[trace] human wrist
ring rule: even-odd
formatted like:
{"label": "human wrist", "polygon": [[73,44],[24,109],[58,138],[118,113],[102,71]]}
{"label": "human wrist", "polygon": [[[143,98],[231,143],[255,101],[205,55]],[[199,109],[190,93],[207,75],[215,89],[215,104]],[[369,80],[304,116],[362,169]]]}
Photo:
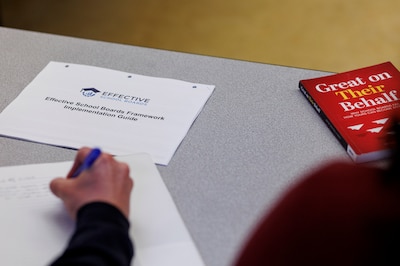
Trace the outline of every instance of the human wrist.
{"label": "human wrist", "polygon": [[93,223],[104,222],[118,224],[119,226],[123,226],[127,231],[129,227],[129,221],[128,219],[119,208],[107,202],[101,201],[93,201],[95,202],[90,202],[83,205],[77,212],[77,224],[79,227],[80,221],[85,220],[85,222],[90,219]]}

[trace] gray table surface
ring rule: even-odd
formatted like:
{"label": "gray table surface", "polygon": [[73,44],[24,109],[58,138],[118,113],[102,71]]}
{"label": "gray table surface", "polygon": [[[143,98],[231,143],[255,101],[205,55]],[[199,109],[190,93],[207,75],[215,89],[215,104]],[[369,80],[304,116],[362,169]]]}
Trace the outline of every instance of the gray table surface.
{"label": "gray table surface", "polygon": [[[0,111],[4,109],[50,61],[57,61],[91,65],[144,75],[179,79],[194,82],[217,85],[215,91],[184,139],[168,166],[157,166],[207,266],[231,265],[249,233],[263,213],[268,210],[285,190],[296,182],[300,177],[325,161],[338,158],[348,160],[347,154],[298,90],[298,82],[302,79],[326,75],[327,73],[317,71],[167,51],[17,30],[0,27]],[[0,166],[73,160],[76,151],[52,146],[0,137]]]}

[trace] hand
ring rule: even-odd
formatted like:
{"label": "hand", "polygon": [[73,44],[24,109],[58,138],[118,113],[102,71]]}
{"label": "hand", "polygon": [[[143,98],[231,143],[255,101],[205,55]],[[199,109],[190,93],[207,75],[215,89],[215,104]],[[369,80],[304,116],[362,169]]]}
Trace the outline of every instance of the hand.
{"label": "hand", "polygon": [[129,208],[130,196],[133,186],[133,181],[129,175],[129,168],[127,164],[116,161],[110,154],[102,153],[92,166],[92,167],[84,171],[78,177],[70,178],[75,171],[82,163],[92,149],[86,147],[79,150],[74,163],[66,178],[59,177],[51,181],[50,186],[51,191],[58,197],[63,200],[65,206],[71,217],[75,219],[79,209],[85,205],[92,202],[103,202],[111,204],[117,208],[128,218],[129,216]]}

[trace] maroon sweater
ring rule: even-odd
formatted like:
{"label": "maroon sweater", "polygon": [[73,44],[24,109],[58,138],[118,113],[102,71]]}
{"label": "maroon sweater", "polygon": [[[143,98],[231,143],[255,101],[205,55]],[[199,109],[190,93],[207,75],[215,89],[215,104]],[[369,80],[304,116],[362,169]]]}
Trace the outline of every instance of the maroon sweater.
{"label": "maroon sweater", "polygon": [[249,239],[235,266],[281,265],[291,265],[400,265],[400,181],[387,179],[386,171],[364,165],[357,165],[337,162],[325,166],[311,175],[306,177],[298,184],[292,188],[260,223]]}

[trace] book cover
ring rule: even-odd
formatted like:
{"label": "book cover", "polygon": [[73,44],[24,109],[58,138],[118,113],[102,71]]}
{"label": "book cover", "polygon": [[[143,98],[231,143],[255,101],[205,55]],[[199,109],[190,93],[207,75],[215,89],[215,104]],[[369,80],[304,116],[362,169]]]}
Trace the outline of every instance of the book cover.
{"label": "book cover", "polygon": [[388,137],[393,121],[394,113],[400,111],[400,73],[390,61],[380,64],[350,71],[312,79],[302,80],[298,83],[301,91],[347,151],[350,156],[355,162],[359,163],[382,159],[386,157],[390,154],[390,147],[387,142]]}

